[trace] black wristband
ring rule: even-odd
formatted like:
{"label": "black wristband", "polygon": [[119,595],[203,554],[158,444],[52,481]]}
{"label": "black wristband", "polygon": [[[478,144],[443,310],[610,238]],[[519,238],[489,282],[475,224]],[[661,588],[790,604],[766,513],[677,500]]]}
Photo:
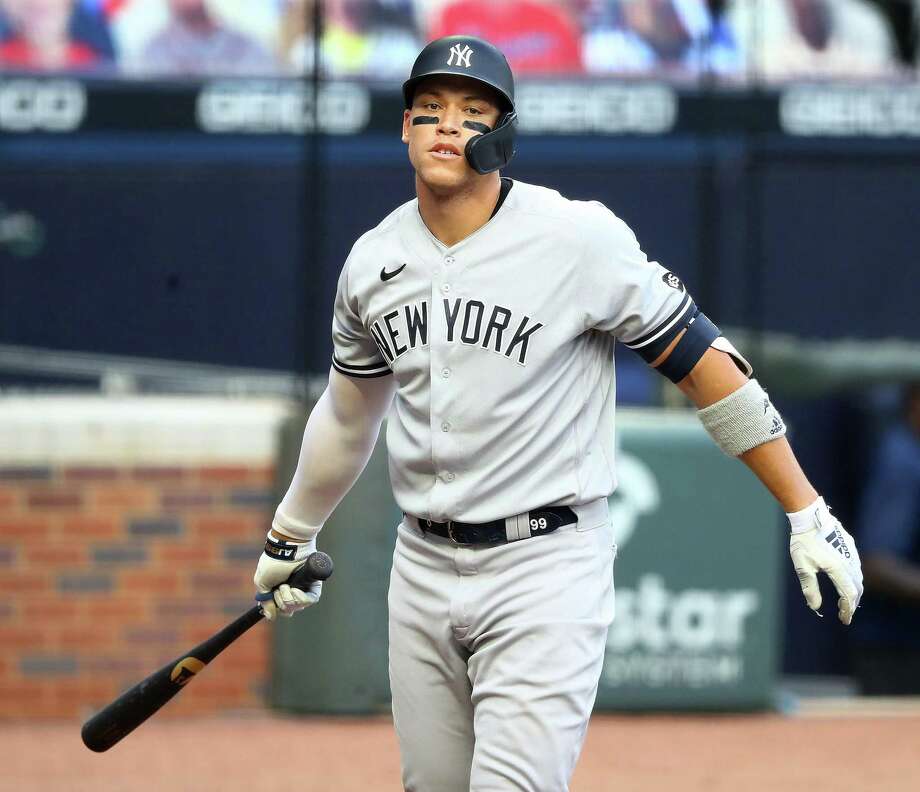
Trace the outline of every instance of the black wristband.
{"label": "black wristband", "polygon": [[264,548],[264,553],[270,557],[277,560],[294,562],[304,560],[309,554],[309,543],[294,543],[274,538],[269,532]]}

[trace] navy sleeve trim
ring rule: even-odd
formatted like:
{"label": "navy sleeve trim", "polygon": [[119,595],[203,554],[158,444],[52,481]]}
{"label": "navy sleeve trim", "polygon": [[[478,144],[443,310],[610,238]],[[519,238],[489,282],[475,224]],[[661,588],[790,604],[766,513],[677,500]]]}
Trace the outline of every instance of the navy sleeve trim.
{"label": "navy sleeve trim", "polygon": [[652,331],[630,342],[623,342],[626,347],[635,351],[649,364],[657,359],[680,332],[691,323],[699,311],[692,299],[686,294],[676,310]]}
{"label": "navy sleeve trim", "polygon": [[350,365],[342,362],[333,355],[332,364],[335,369],[344,375],[356,378],[374,378],[388,375],[392,373],[388,365],[384,362],[362,365]]}
{"label": "navy sleeve trim", "polygon": [[712,344],[720,335],[720,330],[706,315],[700,312],[687,328],[686,332],[668,356],[656,369],[662,374],[676,384],[685,378],[699,361]]}
{"label": "navy sleeve trim", "polygon": [[334,355],[333,358],[333,363],[342,368],[355,371],[367,371],[378,370],[382,368],[389,370],[387,364],[382,361],[374,363],[357,365],[344,363]]}

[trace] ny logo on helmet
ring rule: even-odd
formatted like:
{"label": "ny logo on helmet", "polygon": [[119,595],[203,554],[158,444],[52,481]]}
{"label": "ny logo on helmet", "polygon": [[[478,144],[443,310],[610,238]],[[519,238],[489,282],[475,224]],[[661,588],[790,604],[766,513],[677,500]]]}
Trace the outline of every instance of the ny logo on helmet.
{"label": "ny logo on helmet", "polygon": [[451,47],[447,65],[451,66],[455,65],[467,68],[471,66],[470,58],[474,51],[467,44],[462,45],[458,43]]}

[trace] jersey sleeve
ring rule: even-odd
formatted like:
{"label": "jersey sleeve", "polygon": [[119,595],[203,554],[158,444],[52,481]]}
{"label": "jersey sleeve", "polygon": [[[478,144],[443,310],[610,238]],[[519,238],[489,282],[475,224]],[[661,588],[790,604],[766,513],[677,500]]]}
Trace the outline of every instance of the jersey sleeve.
{"label": "jersey sleeve", "polygon": [[360,318],[358,301],[349,293],[349,257],[340,273],[334,306],[332,327],[333,349],[332,365],[339,373],[356,378],[370,378],[388,375],[391,371],[373,338]]}
{"label": "jersey sleeve", "polygon": [[655,262],[649,261],[630,228],[602,205],[593,202],[591,226],[586,231],[586,245],[582,271],[582,291],[588,328],[610,333],[649,363],[657,359],[678,334],[695,319],[700,312],[679,277]]}

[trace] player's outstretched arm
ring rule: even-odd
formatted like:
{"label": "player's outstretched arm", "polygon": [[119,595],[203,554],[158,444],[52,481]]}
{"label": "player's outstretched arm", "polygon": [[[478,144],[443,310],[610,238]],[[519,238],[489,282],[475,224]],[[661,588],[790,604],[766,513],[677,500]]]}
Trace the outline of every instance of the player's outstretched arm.
{"label": "player's outstretched arm", "polygon": [[370,458],[383,420],[392,402],[396,387],[392,376],[362,379],[349,378],[332,368],[328,386],[310,414],[305,430],[297,467],[291,483],[276,512],[254,579],[259,593],[269,592],[277,585],[273,600],[265,600],[262,605],[266,618],[273,619],[277,610],[289,616],[319,600],[322,582],[314,583],[307,592],[280,585],[315,548],[317,535],[326,520],[355,482]]}
{"label": "player's outstretched arm", "polygon": [[[804,474],[785,436],[785,427],[780,416],[756,381],[748,379],[727,353],[710,347],[678,386],[698,408],[702,422],[721,448],[730,455],[739,457],[755,474],[780,503],[789,518],[791,527],[790,552],[807,604],[817,612],[822,604],[816,574],[824,571],[833,582],[838,594],[838,614],[842,623],[849,624],[863,592],[863,579],[858,551],[852,538],[830,511]],[[657,364],[667,358],[668,349]]]}

